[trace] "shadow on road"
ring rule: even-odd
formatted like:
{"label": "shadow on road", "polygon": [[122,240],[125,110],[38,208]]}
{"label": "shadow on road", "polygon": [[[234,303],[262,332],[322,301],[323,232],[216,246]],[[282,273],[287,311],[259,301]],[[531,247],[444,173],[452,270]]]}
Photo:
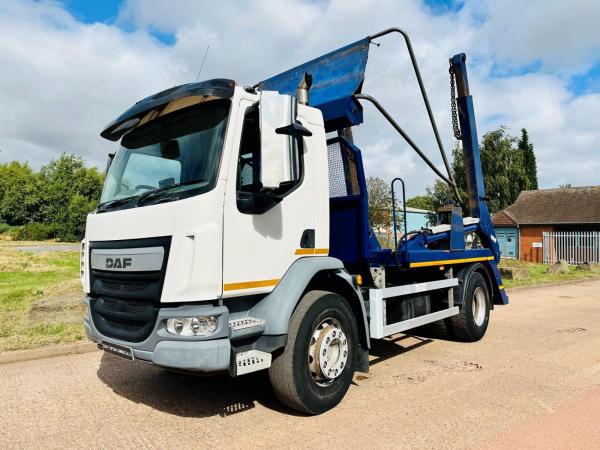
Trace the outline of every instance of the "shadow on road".
{"label": "shadow on road", "polygon": [[[254,408],[257,403],[276,411],[290,415],[300,415],[279,402],[272,391],[266,370],[245,375],[237,378],[231,378],[226,374],[209,376],[170,371],[141,361],[132,362],[104,353],[97,374],[100,380],[113,390],[116,394],[133,402],[147,405],[154,409],[182,417],[206,417],[218,415],[223,417],[243,412]],[[372,341],[371,355],[375,357],[369,362],[372,366],[432,342],[431,339],[409,335],[399,335],[389,339]],[[413,338],[410,343],[404,341],[409,338]]]}
{"label": "shadow on road", "polygon": [[204,376],[174,372],[139,361],[131,362],[109,354],[103,354],[97,374],[99,379],[108,386],[118,395],[136,403],[140,403],[167,413],[183,417],[206,417],[218,415],[223,417],[243,412],[253,408],[258,403],[266,407],[286,414],[295,415],[295,412],[286,408],[280,404],[271,389],[266,371],[249,374],[238,378],[231,378],[226,375]]}
{"label": "shadow on road", "polygon": [[[389,359],[403,354],[416,349],[424,345],[431,343],[432,339],[425,339],[409,335],[400,335],[386,339],[371,340],[372,347],[370,352],[375,358],[370,360],[370,366],[376,365]],[[402,341],[412,338],[418,341],[409,344]]]}

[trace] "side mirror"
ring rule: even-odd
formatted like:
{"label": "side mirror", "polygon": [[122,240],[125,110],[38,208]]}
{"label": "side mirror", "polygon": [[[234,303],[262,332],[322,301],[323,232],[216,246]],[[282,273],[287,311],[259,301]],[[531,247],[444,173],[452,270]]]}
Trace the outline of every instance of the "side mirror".
{"label": "side mirror", "polygon": [[236,200],[238,209],[241,213],[248,214],[262,214],[274,207],[281,201],[281,197],[271,195],[267,195],[257,192],[253,192],[237,191],[237,196]]}
{"label": "side mirror", "polygon": [[284,129],[295,123],[295,113],[296,107],[295,100],[290,95],[283,95],[273,91],[262,91],[261,96],[259,114],[261,141],[261,167],[260,180],[265,188],[276,189],[283,183],[292,181],[292,164],[291,160],[292,138],[288,133],[278,133],[278,130]]}

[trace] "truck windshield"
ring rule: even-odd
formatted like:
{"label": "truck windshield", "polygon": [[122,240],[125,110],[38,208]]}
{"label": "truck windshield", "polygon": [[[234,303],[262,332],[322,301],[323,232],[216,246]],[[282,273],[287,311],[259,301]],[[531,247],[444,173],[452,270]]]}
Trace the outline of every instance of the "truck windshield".
{"label": "truck windshield", "polygon": [[209,191],[215,186],[230,106],[230,101],[220,99],[210,101],[156,118],[136,128],[124,136],[106,177],[98,212],[146,205],[162,201],[176,200]]}

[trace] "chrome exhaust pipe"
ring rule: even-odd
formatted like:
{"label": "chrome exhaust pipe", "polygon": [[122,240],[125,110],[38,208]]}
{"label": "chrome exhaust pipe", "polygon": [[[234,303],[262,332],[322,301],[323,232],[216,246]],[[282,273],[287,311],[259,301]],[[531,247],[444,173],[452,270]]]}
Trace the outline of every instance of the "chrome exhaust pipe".
{"label": "chrome exhaust pipe", "polygon": [[297,88],[296,94],[297,102],[304,105],[308,105],[309,101],[309,91],[312,84],[312,75],[308,73],[305,73]]}

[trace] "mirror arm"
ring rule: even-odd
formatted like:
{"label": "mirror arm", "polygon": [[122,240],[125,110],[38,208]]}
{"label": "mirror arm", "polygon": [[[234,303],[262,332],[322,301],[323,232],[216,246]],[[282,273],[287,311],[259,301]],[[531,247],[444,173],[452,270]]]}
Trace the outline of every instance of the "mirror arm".
{"label": "mirror arm", "polygon": [[302,125],[299,121],[295,121],[295,122],[289,125],[275,129],[276,134],[280,134],[292,136],[297,137],[312,136],[312,132],[307,128]]}

